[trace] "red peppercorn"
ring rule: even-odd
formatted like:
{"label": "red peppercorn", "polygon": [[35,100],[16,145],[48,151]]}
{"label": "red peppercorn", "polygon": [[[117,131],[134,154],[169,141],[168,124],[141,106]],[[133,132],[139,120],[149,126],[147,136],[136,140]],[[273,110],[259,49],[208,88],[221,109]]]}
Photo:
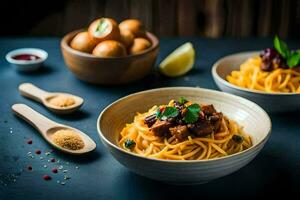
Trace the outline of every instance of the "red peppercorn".
{"label": "red peppercorn", "polygon": [[58,169],[57,168],[53,168],[52,171],[54,173],[58,173]]}
{"label": "red peppercorn", "polygon": [[28,140],[27,143],[28,144],[32,144],[32,140]]}
{"label": "red peppercorn", "polygon": [[56,161],[55,158],[53,158],[49,161],[54,162]]}
{"label": "red peppercorn", "polygon": [[32,166],[28,166],[27,169],[30,171],[32,171],[33,167],[32,169]]}
{"label": "red peppercorn", "polygon": [[41,154],[41,150],[36,150],[35,153],[37,154]]}
{"label": "red peppercorn", "polygon": [[44,174],[43,179],[47,181],[52,179],[49,175],[45,175]]}

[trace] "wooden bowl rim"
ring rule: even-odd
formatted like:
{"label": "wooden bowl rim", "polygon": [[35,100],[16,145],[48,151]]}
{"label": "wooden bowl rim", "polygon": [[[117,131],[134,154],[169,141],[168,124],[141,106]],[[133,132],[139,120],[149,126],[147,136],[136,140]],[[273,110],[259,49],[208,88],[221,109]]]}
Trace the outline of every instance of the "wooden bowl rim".
{"label": "wooden bowl rim", "polygon": [[70,53],[75,55],[77,56],[89,58],[94,59],[113,60],[120,60],[134,58],[146,56],[148,53],[153,51],[158,48],[159,48],[159,41],[157,37],[152,33],[148,32],[146,32],[146,35],[151,42],[151,47],[140,53],[132,55],[129,55],[121,57],[98,57],[91,54],[79,51],[72,48],[71,48],[69,44],[72,39],[74,38],[77,33],[85,31],[85,29],[78,29],[80,30],[76,30],[69,33],[64,36],[61,41],[61,47]]}

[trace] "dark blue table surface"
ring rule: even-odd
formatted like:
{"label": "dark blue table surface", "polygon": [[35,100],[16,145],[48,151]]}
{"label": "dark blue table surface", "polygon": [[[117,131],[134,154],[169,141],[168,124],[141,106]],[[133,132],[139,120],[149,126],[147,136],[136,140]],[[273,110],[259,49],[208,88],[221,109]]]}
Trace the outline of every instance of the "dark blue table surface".
{"label": "dark blue table surface", "polygon": [[[189,186],[174,186],[155,181],[133,174],[115,160],[104,147],[99,139],[96,128],[96,120],[101,110],[110,103],[125,95],[146,89],[169,86],[187,86],[217,89],[213,81],[210,70],[212,65],[218,58],[234,52],[262,49],[273,44],[271,39],[219,39],[183,38],[161,38],[161,47],[158,61],[160,61],[177,46],[187,41],[192,41],[196,50],[196,60],[195,69],[183,77],[175,78],[166,78],[155,71],[137,83],[120,86],[108,87],[92,85],[77,80],[66,68],[60,51],[59,38],[1,38],[0,43],[0,161],[0,199],[6,200],[19,199],[157,199],[176,197],[203,199],[212,198],[237,198],[264,197],[270,194],[290,196],[288,195],[299,194],[300,180],[300,115],[296,113],[274,114],[270,115],[273,125],[272,135],[261,153],[248,165],[235,173],[203,185]],[[12,114],[10,106],[15,103],[25,103],[53,120],[79,128],[88,134],[97,142],[97,150],[90,155],[79,157],[66,155],[56,151],[47,156],[45,152],[52,148],[40,137],[37,131]],[[19,84],[25,82],[30,82],[50,91],[64,91],[76,94],[85,98],[85,103],[80,112],[70,116],[58,116],[48,111],[41,105],[20,96],[17,89]],[[7,51],[22,47],[37,47],[45,50],[50,54],[43,69],[33,74],[19,74],[11,68],[4,58]],[[287,42],[293,48],[299,48],[300,40]],[[53,167],[60,167],[62,164],[63,168],[57,175],[50,172]],[[56,181],[64,181],[64,174],[71,177],[64,186]],[[52,181],[45,181],[41,178],[46,174],[52,175]],[[52,163],[47,160],[54,157],[61,162]],[[39,156],[34,153],[36,149],[40,149],[43,153]],[[33,140],[32,146],[25,143],[29,139]],[[33,171],[26,170],[28,165],[33,166]],[[35,158],[30,158],[27,153],[31,151]],[[63,174],[64,169],[69,170]]]}

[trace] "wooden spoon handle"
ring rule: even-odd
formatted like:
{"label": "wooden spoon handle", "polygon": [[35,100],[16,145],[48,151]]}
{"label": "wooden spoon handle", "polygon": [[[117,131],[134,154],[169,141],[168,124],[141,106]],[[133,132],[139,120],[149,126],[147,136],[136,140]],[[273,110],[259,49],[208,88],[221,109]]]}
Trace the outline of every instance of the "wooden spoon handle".
{"label": "wooden spoon handle", "polygon": [[46,135],[47,130],[55,126],[57,126],[57,123],[47,118],[41,114],[35,111],[31,108],[28,106],[24,104],[14,104],[12,107],[12,109],[16,115],[23,119],[33,126],[38,129],[43,136],[47,136]]}
{"label": "wooden spoon handle", "polygon": [[42,103],[44,99],[50,95],[49,93],[41,89],[30,83],[24,83],[19,86],[19,90],[22,96],[24,96],[32,99]]}

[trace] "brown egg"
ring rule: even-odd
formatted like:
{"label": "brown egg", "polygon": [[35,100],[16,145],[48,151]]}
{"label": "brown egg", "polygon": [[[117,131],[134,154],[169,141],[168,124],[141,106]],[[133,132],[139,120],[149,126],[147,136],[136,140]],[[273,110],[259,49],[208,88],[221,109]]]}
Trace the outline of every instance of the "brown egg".
{"label": "brown egg", "polygon": [[143,25],[139,20],[135,19],[128,19],[123,21],[119,24],[119,25],[120,30],[127,30],[131,32],[136,37],[144,37],[145,35],[145,29]]}
{"label": "brown egg", "polygon": [[96,45],[96,43],[89,37],[88,32],[80,32],[73,38],[70,44],[71,47],[76,50],[88,53],[91,53],[93,49]]}
{"label": "brown egg", "polygon": [[121,57],[126,56],[126,49],[124,46],[124,45],[117,41],[113,40],[107,40],[98,44],[94,49],[92,53],[94,55],[100,57]]}
{"label": "brown egg", "polygon": [[126,30],[120,30],[121,36],[121,41],[125,46],[127,48],[131,46],[133,42],[134,38],[134,36],[130,31]]}
{"label": "brown egg", "polygon": [[106,40],[120,40],[120,31],[117,23],[115,20],[108,18],[101,18],[96,20],[91,23],[88,29],[89,36],[96,42],[98,43],[103,41]]}
{"label": "brown egg", "polygon": [[151,46],[151,44],[147,39],[143,38],[135,38],[132,45],[129,50],[130,54],[137,54],[147,49]]}

